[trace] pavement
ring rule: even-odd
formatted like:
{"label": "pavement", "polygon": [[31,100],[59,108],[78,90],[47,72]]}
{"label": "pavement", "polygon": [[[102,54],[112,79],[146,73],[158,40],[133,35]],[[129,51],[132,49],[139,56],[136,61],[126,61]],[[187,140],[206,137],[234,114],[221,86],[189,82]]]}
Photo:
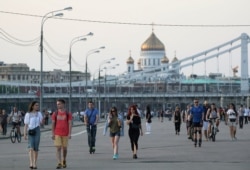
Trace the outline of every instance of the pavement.
{"label": "pavement", "polygon": [[[88,139],[85,128],[82,122],[78,121],[74,121],[74,126],[79,126],[72,128],[72,138],[70,141],[68,151],[67,169],[81,170],[83,169],[94,170],[98,169],[109,170],[113,168],[121,170],[150,170],[154,169],[161,170],[178,170],[182,169],[189,170],[209,170],[213,169],[226,170],[249,170],[250,164],[249,160],[250,156],[249,144],[250,138],[250,124],[244,125],[243,129],[237,129],[237,135],[238,140],[231,140],[228,126],[222,121],[219,126],[220,131],[216,137],[216,142],[203,140],[201,147],[195,147],[192,141],[187,139],[186,128],[185,124],[182,123],[180,135],[176,135],[174,129],[174,122],[166,119],[162,122],[156,118],[152,118],[152,129],[151,134],[140,136],[139,140],[138,159],[133,159],[130,147],[130,140],[128,134],[128,126],[125,126],[125,135],[119,139],[119,159],[113,161],[113,151],[109,135],[103,136],[104,123],[101,122],[98,126],[96,139],[96,150],[95,154],[89,154]],[[7,139],[5,140],[0,140],[1,151],[0,158],[0,170],[27,170],[29,164],[28,162],[27,141],[13,144]],[[48,170],[55,169],[57,163],[56,159],[54,146],[51,137],[51,123],[42,128],[42,130],[38,165],[39,169]],[[145,133],[145,120],[143,120],[143,129]]]}

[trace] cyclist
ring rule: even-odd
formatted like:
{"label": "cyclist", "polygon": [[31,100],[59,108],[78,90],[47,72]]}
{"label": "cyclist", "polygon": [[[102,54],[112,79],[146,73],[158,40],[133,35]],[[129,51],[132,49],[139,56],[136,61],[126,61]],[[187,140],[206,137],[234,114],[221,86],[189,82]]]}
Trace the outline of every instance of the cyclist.
{"label": "cyclist", "polygon": [[216,107],[215,103],[212,103],[210,108],[208,109],[206,114],[206,118],[209,122],[208,127],[208,133],[210,138],[211,136],[211,126],[213,122],[213,119],[216,125],[217,132],[219,132],[218,125],[219,127],[220,114]]}
{"label": "cyclist", "polygon": [[22,115],[20,111],[18,111],[17,107],[13,107],[13,110],[10,115],[10,119],[12,120],[12,125],[13,125],[12,129],[16,128],[15,127],[17,128],[17,132],[20,133],[21,133],[20,129],[22,117]]}

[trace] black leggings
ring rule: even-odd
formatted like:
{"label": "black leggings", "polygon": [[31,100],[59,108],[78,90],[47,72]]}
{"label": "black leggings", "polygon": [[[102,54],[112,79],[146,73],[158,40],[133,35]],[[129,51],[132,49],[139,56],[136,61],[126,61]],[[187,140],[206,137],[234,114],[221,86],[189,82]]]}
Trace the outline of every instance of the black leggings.
{"label": "black leggings", "polygon": [[180,122],[175,122],[175,130],[176,132],[180,132],[180,124],[181,126]]}
{"label": "black leggings", "polygon": [[136,150],[138,150],[138,143],[140,132],[139,128],[134,128],[136,129],[130,128],[128,132],[131,144],[131,148],[133,152],[134,150],[134,144],[136,146]]}

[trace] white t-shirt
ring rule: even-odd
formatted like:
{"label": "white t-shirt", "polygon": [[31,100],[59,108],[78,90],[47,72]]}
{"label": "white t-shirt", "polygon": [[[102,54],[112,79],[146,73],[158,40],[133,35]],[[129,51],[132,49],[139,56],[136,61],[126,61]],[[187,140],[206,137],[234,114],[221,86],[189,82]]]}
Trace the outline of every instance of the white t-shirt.
{"label": "white t-shirt", "polygon": [[237,117],[237,116],[234,110],[233,109],[229,109],[227,112],[228,118],[231,119],[236,119]]}
{"label": "white t-shirt", "polygon": [[249,109],[247,108],[245,108],[244,112],[244,116],[249,116]]}
{"label": "white t-shirt", "polygon": [[83,111],[81,111],[80,114],[82,116],[84,116],[85,112]]}
{"label": "white t-shirt", "polygon": [[33,129],[39,126],[41,125],[39,124],[41,124],[43,120],[43,116],[42,116],[41,112],[37,112],[36,114],[32,113],[26,113],[25,116],[24,120],[24,124],[28,124],[28,129]]}
{"label": "white t-shirt", "polygon": [[11,114],[12,118],[12,122],[17,122],[21,121],[21,115],[22,117],[21,112],[17,111],[19,112],[12,112]]}

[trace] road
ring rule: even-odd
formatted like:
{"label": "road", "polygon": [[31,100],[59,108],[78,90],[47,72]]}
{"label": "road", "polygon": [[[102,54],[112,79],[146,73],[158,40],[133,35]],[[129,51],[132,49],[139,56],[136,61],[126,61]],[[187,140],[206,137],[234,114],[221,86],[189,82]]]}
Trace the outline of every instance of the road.
{"label": "road", "polygon": [[[132,159],[132,153],[130,149],[130,144],[127,132],[127,125],[125,131],[125,136],[120,138],[119,147],[119,153],[120,157],[117,161],[112,159],[112,149],[109,137],[102,134],[104,123],[100,123],[98,127],[96,147],[96,154],[90,155],[88,151],[86,130],[83,125],[74,127],[72,131],[72,138],[70,142],[68,150],[67,169],[81,170],[83,169],[94,170],[98,169],[107,170],[114,168],[121,170],[150,170],[154,169],[161,170],[179,170],[183,169],[188,170],[209,170],[213,169],[228,170],[249,170],[250,164],[250,124],[244,126],[244,129],[238,129],[237,134],[238,141],[231,141],[229,134],[229,129],[225,126],[224,122],[221,122],[220,131],[217,136],[216,142],[208,141],[203,141],[201,148],[195,148],[192,142],[187,139],[185,124],[182,125],[180,135],[175,135],[173,122],[166,120],[162,123],[155,117],[152,123],[152,133],[149,135],[144,135],[140,137],[139,142],[138,159]],[[22,140],[22,142],[12,144],[9,139],[0,139],[0,170],[27,170],[29,166],[28,158],[27,141]],[[38,169],[47,170],[55,169],[57,163],[53,143],[51,139],[51,132],[44,130],[41,135],[40,149],[38,159]],[[143,121],[143,126],[145,130],[145,124]]]}

